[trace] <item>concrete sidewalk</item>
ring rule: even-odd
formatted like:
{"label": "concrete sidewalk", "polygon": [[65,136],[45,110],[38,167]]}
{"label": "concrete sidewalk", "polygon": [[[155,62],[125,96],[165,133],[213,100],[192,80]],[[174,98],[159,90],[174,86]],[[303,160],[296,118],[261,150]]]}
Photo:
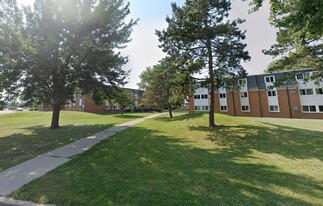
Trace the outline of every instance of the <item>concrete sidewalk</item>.
{"label": "concrete sidewalk", "polygon": [[[44,175],[48,172],[69,161],[71,157],[82,153],[87,150],[94,145],[107,138],[129,127],[142,122],[149,119],[159,116],[161,114],[156,114],[150,116],[138,119],[118,125],[116,126],[97,133],[91,136],[87,137],[44,154],[22,163],[0,173],[0,196],[7,196],[9,195],[31,181]],[[1,204],[1,198],[0,201]]]}

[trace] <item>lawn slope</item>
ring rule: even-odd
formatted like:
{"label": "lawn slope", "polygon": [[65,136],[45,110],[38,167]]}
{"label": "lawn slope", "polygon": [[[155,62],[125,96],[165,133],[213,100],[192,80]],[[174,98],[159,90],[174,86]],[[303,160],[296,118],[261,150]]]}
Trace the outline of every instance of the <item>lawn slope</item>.
{"label": "lawn slope", "polygon": [[108,114],[102,115],[79,112],[71,112],[63,111],[61,113],[60,122],[61,128],[54,130],[49,128],[51,117],[51,112],[18,112],[10,114],[4,114],[0,115],[0,172],[15,165],[39,155],[77,140],[118,124],[149,115],[149,113],[130,113],[122,117],[118,114]]}
{"label": "lawn slope", "polygon": [[165,117],[156,118],[127,129],[104,141],[66,164],[25,186],[12,195],[14,198],[33,201],[41,203],[50,203],[60,205],[292,205],[322,205],[323,193],[322,159],[323,133],[323,121],[317,120],[301,120],[279,119],[278,123],[273,119],[249,118],[240,118],[221,115],[216,115],[218,128],[209,130],[206,126],[208,118],[206,113],[178,114],[172,121]]}

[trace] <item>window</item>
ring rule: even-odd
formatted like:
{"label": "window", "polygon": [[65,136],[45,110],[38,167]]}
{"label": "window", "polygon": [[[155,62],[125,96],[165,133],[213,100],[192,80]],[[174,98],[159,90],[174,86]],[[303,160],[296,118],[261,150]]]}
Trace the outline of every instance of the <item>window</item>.
{"label": "window", "polygon": [[247,80],[245,79],[240,79],[239,81],[239,85],[243,85],[242,86],[247,84]]}
{"label": "window", "polygon": [[306,79],[308,79],[310,75],[309,72],[307,72],[303,74],[303,78]]}
{"label": "window", "polygon": [[310,105],[309,108],[310,108],[310,112],[316,112],[316,106],[314,105]]}
{"label": "window", "polygon": [[194,95],[194,99],[200,99],[200,95]]}
{"label": "window", "polygon": [[272,90],[271,91],[267,91],[268,97],[275,96],[276,96],[276,91]]}
{"label": "window", "polygon": [[226,94],[224,93],[220,93],[220,98],[226,98]]}
{"label": "window", "polygon": [[313,95],[314,94],[313,89],[300,89],[300,95]]}
{"label": "window", "polygon": [[322,95],[323,93],[323,88],[317,88],[316,91],[317,96],[318,95]]}
{"label": "window", "polygon": [[270,83],[275,82],[274,77],[275,76],[267,76],[266,78],[265,76],[265,81],[266,83]]}
{"label": "window", "polygon": [[302,73],[298,74],[296,76],[297,81],[298,80],[302,80],[304,78]]}
{"label": "window", "polygon": [[248,97],[248,93],[246,92],[241,92],[240,94],[241,98],[247,98]]}
{"label": "window", "polygon": [[81,110],[83,105],[83,101],[82,96],[79,96],[79,110]]}
{"label": "window", "polygon": [[269,111],[272,112],[279,112],[279,106],[277,105],[270,105],[269,107]]}
{"label": "window", "polygon": [[298,106],[294,106],[293,105],[292,110],[296,110],[296,111],[300,108]]}
{"label": "window", "polygon": [[207,106],[202,106],[202,110],[204,111],[208,111],[209,109],[209,107]]}
{"label": "window", "polygon": [[227,106],[220,106],[220,111],[227,111]]}
{"label": "window", "polygon": [[322,112],[323,112],[323,105],[319,105],[319,111]]}
{"label": "window", "polygon": [[313,89],[306,89],[307,96],[308,95],[313,95],[314,94]]}
{"label": "window", "polygon": [[316,106],[314,105],[303,105],[302,107],[302,111],[305,112],[316,112],[317,110],[316,111]]}
{"label": "window", "polygon": [[309,112],[309,107],[307,106],[302,106],[303,113],[304,112]]}
{"label": "window", "polygon": [[201,99],[208,99],[208,95],[206,94],[202,95],[201,94]]}
{"label": "window", "polygon": [[249,110],[249,106],[241,106],[242,113],[243,112],[248,112]]}
{"label": "window", "polygon": [[194,109],[196,111],[200,111],[201,110],[201,106],[195,106]]}

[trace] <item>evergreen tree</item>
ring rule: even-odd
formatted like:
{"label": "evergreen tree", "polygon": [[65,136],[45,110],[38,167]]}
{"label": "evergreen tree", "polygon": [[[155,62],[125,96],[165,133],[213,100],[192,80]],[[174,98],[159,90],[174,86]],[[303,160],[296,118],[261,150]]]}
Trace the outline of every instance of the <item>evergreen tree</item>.
{"label": "evergreen tree", "polygon": [[[283,1],[270,1],[271,12],[270,21],[272,25],[279,29],[277,34],[276,43],[269,49],[263,52],[274,57],[279,57],[279,59],[274,61],[267,67],[270,72],[276,71],[296,69],[309,67],[321,72],[314,76],[315,79],[319,79],[323,77],[323,43],[322,45],[323,37],[323,0],[287,0]],[[252,0],[251,2],[254,6],[253,10],[255,11],[262,6],[263,0]]]}
{"label": "evergreen tree", "polygon": [[97,102],[100,95],[107,95],[109,88],[124,84],[128,71],[123,71],[122,66],[127,62],[127,58],[121,56],[119,50],[125,47],[125,44],[129,42],[129,36],[136,21],[131,20],[127,23],[125,19],[129,13],[129,4],[124,4],[123,0],[36,0],[33,8],[24,8],[22,13],[18,8],[15,0],[1,1],[1,6],[7,9],[1,13],[0,52],[0,63],[1,85],[10,93],[20,94],[24,99],[52,106],[53,114],[51,128],[58,128],[60,110],[66,103],[68,99],[72,99],[77,87],[84,93],[90,93]]}
{"label": "evergreen tree", "polygon": [[245,33],[240,31],[237,26],[243,20],[229,21],[227,18],[229,14],[230,6],[230,2],[225,0],[186,0],[185,5],[180,7],[173,3],[172,8],[173,13],[172,17],[165,18],[169,26],[165,30],[156,32],[161,43],[161,47],[171,56],[184,58],[194,60],[198,60],[204,63],[208,73],[206,80],[209,86],[209,127],[215,127],[214,114],[214,93],[216,82],[219,84],[218,87],[224,86],[226,80],[233,76],[244,76],[246,72],[240,64],[242,60],[249,60],[248,52],[244,51],[246,45],[240,42],[245,38]]}

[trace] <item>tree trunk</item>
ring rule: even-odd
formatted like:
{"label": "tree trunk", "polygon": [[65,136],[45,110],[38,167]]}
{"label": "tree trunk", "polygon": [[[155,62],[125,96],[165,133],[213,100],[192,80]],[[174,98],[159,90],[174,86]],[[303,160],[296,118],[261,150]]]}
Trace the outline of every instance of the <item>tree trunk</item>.
{"label": "tree trunk", "polygon": [[232,88],[232,94],[233,104],[234,116],[238,116],[236,114],[235,99],[234,94],[234,90]]}
{"label": "tree trunk", "polygon": [[173,118],[172,111],[172,107],[168,102],[168,109],[170,118]]}
{"label": "tree trunk", "polygon": [[52,129],[56,129],[60,127],[59,124],[59,119],[61,107],[60,105],[55,105],[51,106],[53,107],[52,119],[51,126],[50,128]]}
{"label": "tree trunk", "polygon": [[213,128],[215,127],[214,110],[214,100],[215,82],[213,66],[213,58],[211,45],[211,41],[209,38],[207,41],[208,59],[209,74],[210,78],[209,77],[210,83],[210,87],[209,94],[210,98],[209,105],[209,128]]}
{"label": "tree trunk", "polygon": [[121,109],[121,116],[123,116],[123,109]]}

